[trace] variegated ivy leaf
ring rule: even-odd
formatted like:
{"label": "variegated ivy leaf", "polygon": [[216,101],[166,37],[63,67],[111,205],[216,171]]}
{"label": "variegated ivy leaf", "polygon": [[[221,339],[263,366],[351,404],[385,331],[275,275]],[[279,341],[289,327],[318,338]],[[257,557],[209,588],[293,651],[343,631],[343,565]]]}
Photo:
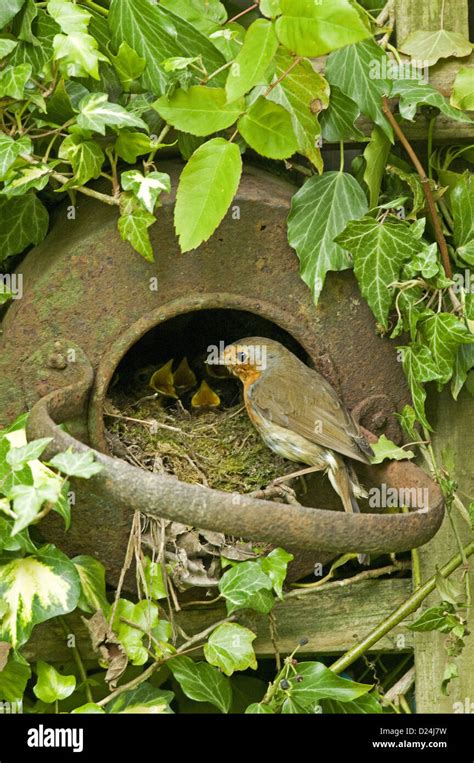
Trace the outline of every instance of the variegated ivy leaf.
{"label": "variegated ivy leaf", "polygon": [[16,471],[22,469],[27,462],[39,459],[41,455],[47,446],[52,440],[51,436],[31,441],[24,445],[12,447],[7,454],[6,459],[7,463],[11,466],[12,470]]}
{"label": "variegated ivy leaf", "polygon": [[425,410],[426,391],[422,385],[426,382],[440,380],[440,374],[428,347],[414,343],[409,346],[398,348],[402,357],[403,368],[409,384],[414,408],[418,419],[427,429],[432,430],[426,417]]}
{"label": "variegated ivy leaf", "polygon": [[19,100],[23,98],[25,86],[31,76],[32,68],[28,62],[17,66],[8,66],[0,72],[0,97],[10,97]]}
{"label": "variegated ivy leaf", "polygon": [[414,458],[415,455],[413,451],[401,448],[382,434],[376,443],[371,443],[371,445],[374,455],[370,460],[372,464],[378,464],[387,459],[400,461]]}
{"label": "variegated ivy leaf", "polygon": [[446,313],[436,313],[419,324],[419,328],[430,350],[438,371],[440,384],[444,384],[451,378],[458,347],[463,344],[469,345],[474,343],[474,334],[470,333],[466,326],[455,315]]}
{"label": "variegated ivy leaf", "polygon": [[15,16],[21,9],[25,2],[25,0],[7,0],[0,3],[0,29],[3,29]]}
{"label": "variegated ivy leaf", "polygon": [[39,623],[72,611],[77,605],[80,593],[79,577],[74,565],[65,555],[52,545],[45,545],[34,555],[14,560],[6,564],[0,566],[0,598],[7,606],[7,611],[0,620],[0,639],[7,641],[17,648],[28,640],[34,626]]}
{"label": "variegated ivy leaf", "polygon": [[335,237],[343,231],[349,220],[360,217],[368,211],[366,196],[354,177],[346,173],[338,172],[326,172],[321,177],[315,176],[306,181],[297,193],[293,196],[291,210],[288,220],[288,239],[291,246],[295,249],[300,261],[300,275],[311,290],[316,303],[322,290],[327,272],[344,270],[351,267],[352,262],[349,256],[339,244],[335,242]]}
{"label": "variegated ivy leaf", "polygon": [[171,181],[169,175],[165,173],[154,171],[144,175],[137,170],[129,170],[121,173],[121,181],[122,187],[126,190],[132,191],[136,197],[151,214],[154,210],[161,192],[169,193],[171,188]]}
{"label": "variegated ivy leaf", "polygon": [[380,222],[370,217],[351,221],[340,235],[336,237],[336,242],[350,252],[354,261],[354,270],[362,293],[367,300],[378,322],[386,329],[388,325],[388,315],[393,299],[394,293],[391,287],[399,278],[403,263],[415,256],[421,250],[421,244],[408,225],[401,222]]}
{"label": "variegated ivy leaf", "polygon": [[156,222],[156,217],[152,214],[144,209],[138,202],[133,194],[129,193],[122,193],[120,199],[120,217],[118,221],[118,230],[122,240],[128,241],[135,250],[146,259],[150,261],[154,261],[154,256],[148,232],[148,228]]}
{"label": "variegated ivy leaf", "polygon": [[257,663],[252,643],[257,636],[250,630],[236,623],[225,623],[220,625],[213,631],[204,647],[204,654],[207,662],[221,669],[228,677],[236,671],[242,671],[248,668],[257,669]]}
{"label": "variegated ivy leaf", "polygon": [[52,162],[51,165],[40,163],[10,170],[5,179],[5,183],[1,193],[8,198],[25,195],[29,191],[34,189],[41,190],[47,185],[53,166],[58,162]]}
{"label": "variegated ivy leaf", "polygon": [[79,33],[73,33],[66,35],[59,34],[55,36],[53,41],[54,59],[59,62],[61,71],[71,77],[83,77],[90,76],[94,79],[99,80],[99,62],[109,60],[98,48],[98,43],[96,39],[89,34]]}
{"label": "variegated ivy leaf", "polygon": [[15,140],[5,133],[0,133],[0,179],[3,179],[9,169],[21,154],[31,154],[31,141],[26,135],[18,140]]}
{"label": "variegated ivy leaf", "polygon": [[91,93],[83,98],[79,104],[79,113],[77,119],[78,126],[85,130],[92,130],[104,135],[107,127],[117,128],[128,127],[137,127],[148,131],[147,125],[141,118],[130,112],[118,104],[109,101],[106,93]]}
{"label": "variegated ivy leaf", "polygon": [[73,693],[76,687],[76,679],[74,675],[63,675],[58,672],[55,667],[43,661],[36,662],[37,681],[33,688],[33,691],[36,697],[47,704],[52,704],[57,701],[65,699]]}
{"label": "variegated ivy leaf", "polygon": [[105,583],[105,568],[98,560],[90,556],[85,555],[81,555],[72,559],[78,573],[81,585],[81,594],[78,603],[78,607],[84,611],[92,614],[101,609],[106,616],[109,612],[110,606],[106,598]]}
{"label": "variegated ivy leaf", "polygon": [[83,452],[74,452],[69,448],[67,452],[60,453],[53,457],[49,463],[51,466],[69,476],[79,477],[87,479],[99,473],[103,469],[102,465],[95,461],[94,452],[91,450]]}
{"label": "variegated ivy leaf", "polygon": [[74,173],[73,179],[62,188],[63,191],[76,185],[81,186],[86,184],[90,179],[94,179],[100,176],[101,169],[105,159],[104,153],[96,141],[88,140],[83,140],[80,135],[69,135],[62,143],[59,148],[58,157],[70,163]]}
{"label": "variegated ivy leaf", "polygon": [[170,707],[170,704],[174,698],[173,692],[158,689],[146,681],[136,688],[122,693],[108,705],[108,709],[109,713],[118,714],[126,713],[143,714],[169,714],[173,712]]}
{"label": "variegated ivy leaf", "polygon": [[17,46],[18,42],[17,40],[13,40],[2,38],[0,41],[0,59],[5,57],[12,52],[13,49]]}

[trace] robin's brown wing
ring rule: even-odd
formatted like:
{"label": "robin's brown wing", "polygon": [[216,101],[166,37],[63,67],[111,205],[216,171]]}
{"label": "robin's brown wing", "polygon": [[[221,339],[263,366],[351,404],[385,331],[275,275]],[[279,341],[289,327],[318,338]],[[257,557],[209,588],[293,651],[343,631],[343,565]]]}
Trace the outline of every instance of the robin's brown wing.
{"label": "robin's brown wing", "polygon": [[252,402],[265,418],[302,436],[314,443],[365,463],[369,462],[368,456],[373,454],[370,447],[350,414],[340,401],[333,389],[323,377],[293,356],[290,360],[287,356],[284,363],[276,363],[248,388],[247,392]]}

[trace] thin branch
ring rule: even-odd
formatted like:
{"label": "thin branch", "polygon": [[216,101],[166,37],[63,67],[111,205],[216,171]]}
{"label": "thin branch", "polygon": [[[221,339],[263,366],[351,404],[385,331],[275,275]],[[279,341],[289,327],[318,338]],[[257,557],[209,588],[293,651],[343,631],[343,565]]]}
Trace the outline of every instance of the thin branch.
{"label": "thin branch", "polygon": [[258,8],[259,6],[259,2],[256,2],[250,6],[246,9],[245,9],[226,21],[226,25],[236,21],[248,13]]}
{"label": "thin branch", "polygon": [[[74,190],[88,196],[96,199],[111,206],[119,206],[120,202],[118,198],[98,192],[86,186],[84,187],[80,187],[74,188]],[[53,170],[49,172],[50,176],[62,185],[69,183],[71,179]],[[20,157],[25,161],[33,165],[41,164],[41,161],[23,153]]]}
{"label": "thin branch", "polygon": [[303,58],[300,56],[296,56],[294,60],[290,66],[285,70],[276,81],[270,84],[270,85],[263,95],[266,98],[274,88],[298,65]]}

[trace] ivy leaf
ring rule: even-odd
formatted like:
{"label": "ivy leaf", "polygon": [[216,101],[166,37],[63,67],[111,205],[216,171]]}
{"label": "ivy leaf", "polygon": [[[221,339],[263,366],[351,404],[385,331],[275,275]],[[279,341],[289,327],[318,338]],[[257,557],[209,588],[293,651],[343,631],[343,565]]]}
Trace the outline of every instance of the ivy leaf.
{"label": "ivy leaf", "polygon": [[189,657],[183,655],[174,658],[167,663],[173,675],[180,685],[185,695],[196,702],[208,702],[214,705],[223,713],[228,713],[232,700],[232,692],[229,679],[216,668],[205,662],[196,663]]}
{"label": "ivy leaf", "polygon": [[110,606],[106,598],[105,579],[105,568],[98,560],[93,557],[85,555],[79,555],[72,559],[80,580],[81,592],[77,606],[84,611],[92,614],[101,609],[107,616]]}
{"label": "ivy leaf", "polygon": [[467,380],[469,372],[474,368],[474,343],[472,344],[459,346],[457,352],[455,360],[451,387],[452,397],[457,400],[459,393]]}
{"label": "ivy leaf", "polygon": [[106,711],[98,705],[94,703],[85,703],[85,704],[71,710],[71,714],[105,714]]}
{"label": "ivy leaf", "polygon": [[35,485],[29,485],[20,484],[13,486],[8,495],[13,501],[13,510],[16,518],[11,532],[12,536],[24,529],[31,524],[39,512],[44,501],[44,497]]}
{"label": "ivy leaf", "polygon": [[33,193],[28,193],[20,198],[12,199],[0,198],[0,262],[7,257],[21,252],[30,244],[39,244],[44,238],[47,232],[49,219],[46,209]]}
{"label": "ivy leaf", "polygon": [[118,104],[109,101],[106,93],[91,93],[83,98],[79,104],[79,113],[77,117],[77,124],[81,129],[95,131],[104,136],[106,127],[120,128],[125,127],[137,127],[148,130],[146,123],[140,118],[128,111]]}
{"label": "ivy leaf", "polygon": [[119,47],[117,55],[111,55],[110,59],[116,71],[122,86],[127,93],[130,89],[131,85],[142,75],[146,66],[146,60],[140,56],[129,46],[127,42],[122,42]]}
{"label": "ivy leaf", "polygon": [[58,151],[58,157],[66,161],[71,164],[74,174],[74,178],[66,184],[67,188],[84,185],[91,179],[99,177],[105,158],[103,151],[97,142],[90,140],[83,140],[81,136],[72,134],[65,138],[61,144]]}
{"label": "ivy leaf", "polygon": [[163,119],[174,127],[185,132],[198,136],[206,136],[224,129],[233,124],[245,109],[245,103],[242,98],[230,104],[226,103],[226,94],[224,89],[204,86],[192,86],[188,90],[178,89],[170,96],[163,96],[152,105]]}
{"label": "ivy leaf", "polygon": [[35,624],[72,611],[77,605],[80,592],[79,578],[72,562],[61,552],[52,545],[45,545],[35,555],[17,559],[0,566],[0,599],[9,606],[0,623],[0,639],[8,641],[15,647],[19,647],[27,641]]}
{"label": "ivy leaf", "polygon": [[108,705],[108,709],[109,713],[118,714],[126,713],[143,714],[169,714],[173,712],[170,707],[170,704],[174,698],[173,692],[158,689],[147,682],[145,682],[136,688],[122,693]]}
{"label": "ivy leaf", "polygon": [[94,453],[91,449],[85,452],[73,452],[71,448],[55,456],[49,461],[49,465],[67,475],[87,479],[99,473],[103,468],[101,464],[97,463],[94,459]]}
{"label": "ivy leaf", "polygon": [[74,675],[62,675],[51,665],[43,661],[36,662],[37,682],[33,687],[33,691],[36,697],[47,704],[51,704],[57,701],[66,699],[73,693],[76,687],[76,679]]}
{"label": "ivy leaf", "polygon": [[147,555],[144,560],[143,566],[145,581],[147,585],[146,594],[153,599],[158,600],[167,597],[167,591],[164,579],[163,578],[163,572],[161,563],[152,561]]}
{"label": "ivy leaf", "polygon": [[399,279],[401,269],[404,262],[415,256],[420,249],[420,242],[414,235],[409,226],[403,223],[379,222],[369,216],[362,219],[351,221],[340,235],[336,237],[336,241],[351,253],[354,261],[354,269],[362,294],[367,300],[378,322],[386,329],[388,325],[388,315],[393,299],[394,293],[390,286]]}
{"label": "ivy leaf", "polygon": [[0,133],[0,178],[3,179],[9,169],[21,154],[30,154],[32,145],[30,139],[25,136],[16,141],[8,135],[4,133]]}
{"label": "ivy leaf", "polygon": [[121,194],[120,201],[120,217],[118,221],[118,230],[122,240],[129,242],[134,249],[146,259],[149,261],[154,261],[154,256],[148,232],[148,228],[157,221],[155,216],[138,205],[133,194]]}
{"label": "ivy leaf", "polygon": [[99,80],[99,62],[104,61],[108,62],[108,58],[98,49],[98,43],[96,39],[90,35],[79,32],[66,35],[59,34],[54,37],[53,45],[54,59],[60,62],[61,71],[71,77],[84,77],[90,75],[94,80]]}
{"label": "ivy leaf", "polygon": [[417,61],[428,67],[434,65],[440,58],[463,57],[468,56],[472,52],[473,46],[465,36],[459,33],[441,29],[432,31],[424,31],[418,30],[410,34],[402,43],[398,48],[400,52],[410,56]]}
{"label": "ivy leaf", "polygon": [[[213,72],[226,63],[225,59],[209,39],[186,20],[168,10],[163,4],[151,3],[146,0],[112,0],[108,17],[108,21],[114,44],[118,45],[124,41],[141,57],[146,61],[146,68],[141,77],[141,82],[145,89],[157,95],[162,95],[166,90],[168,79],[160,64],[166,59],[177,56],[190,57],[201,57],[207,72]],[[225,74],[221,78],[218,74],[214,79],[217,85],[222,84]]]}
{"label": "ivy leaf", "polygon": [[157,147],[152,142],[147,134],[139,132],[120,131],[115,144],[115,149],[118,155],[128,163],[132,164],[136,163],[138,156],[149,153]]}
{"label": "ivy leaf", "polygon": [[278,41],[273,24],[265,19],[258,19],[250,25],[246,32],[244,43],[228,74],[225,87],[228,102],[239,99],[256,85],[265,80],[265,75],[274,57],[278,47]]}
{"label": "ivy leaf", "polygon": [[344,140],[356,141],[363,140],[366,136],[355,126],[355,122],[360,114],[360,110],[357,104],[346,95],[335,85],[331,85],[330,91],[331,95],[328,108],[322,114],[320,120],[323,139],[327,142],[334,143]]}
{"label": "ivy leaf", "polygon": [[344,270],[352,266],[351,259],[341,246],[335,242],[336,236],[343,231],[349,220],[360,217],[366,213],[368,209],[365,194],[355,178],[348,174],[339,172],[327,172],[320,177],[315,176],[306,181],[299,191],[293,196],[291,210],[288,220],[288,237],[290,245],[295,249],[300,261],[300,275],[312,291],[316,303],[322,290],[327,272]]}
{"label": "ivy leaf", "polygon": [[426,392],[423,386],[423,383],[440,379],[440,374],[435,363],[428,347],[423,345],[413,344],[412,345],[398,348],[402,355],[403,368],[409,384],[415,412],[419,421],[429,430],[431,429],[426,417],[424,404],[426,399]]}
{"label": "ivy leaf", "polygon": [[459,344],[470,344],[474,342],[474,335],[469,332],[464,323],[459,320],[455,315],[446,313],[436,313],[419,324],[419,328],[430,350],[438,371],[440,384],[445,384],[451,377]]}
{"label": "ivy leaf", "polygon": [[357,11],[348,0],[326,0],[320,3],[313,0],[280,0],[280,7],[283,14],[276,20],[276,30],[279,40],[285,47],[299,55],[317,57],[339,48],[350,45],[371,36],[370,32],[363,23]]}
{"label": "ivy leaf", "polygon": [[283,597],[283,586],[287,573],[288,563],[294,559],[293,555],[287,553],[283,548],[275,548],[266,556],[257,560],[262,570],[270,579],[276,594],[281,600]]}
{"label": "ivy leaf", "polygon": [[378,126],[374,126],[371,135],[370,140],[365,149],[363,155],[366,161],[366,167],[363,178],[369,190],[369,204],[371,208],[375,207],[378,203],[382,179],[384,174],[391,144],[385,133]]}
{"label": "ivy leaf", "polygon": [[87,33],[90,19],[92,14],[81,6],[77,5],[69,0],[49,0],[47,4],[47,11],[59,26],[64,34]]}
{"label": "ivy leaf", "polygon": [[[304,708],[313,707],[321,699],[331,699],[341,702],[350,702],[369,692],[372,685],[357,683],[337,675],[321,663],[315,662],[301,662],[296,667],[296,674],[289,679],[291,686],[291,698]],[[295,678],[299,675],[304,678],[299,683]]]}
{"label": "ivy leaf", "polygon": [[0,29],[3,29],[15,16],[21,9],[24,4],[25,0],[2,0],[2,3],[0,5]]}
{"label": "ivy leaf", "polygon": [[442,633],[449,633],[455,625],[460,622],[453,616],[453,607],[448,604],[442,604],[426,609],[419,618],[412,623],[406,626],[409,630],[421,632],[433,631],[436,630]]}
{"label": "ivy leaf", "polygon": [[32,25],[38,14],[38,9],[34,0],[26,0],[21,11],[16,17],[12,27],[12,31],[19,40],[28,42],[36,46],[40,44],[33,32]]}
{"label": "ivy leaf", "polygon": [[[242,170],[242,160],[238,146],[221,138],[214,138],[196,149],[181,174],[177,194],[174,217],[175,228],[178,235],[182,253],[194,249],[211,236],[223,219],[237,191]],[[196,193],[196,188],[201,188],[200,193]]]}
{"label": "ivy leaf", "polygon": [[344,48],[331,54],[328,58],[325,73],[331,86],[336,85],[344,94],[358,105],[361,111],[381,128],[389,139],[393,141],[393,131],[381,109],[382,95],[389,95],[393,84],[387,77],[387,72],[391,61],[381,47],[373,40],[368,40]]}
{"label": "ivy leaf", "polygon": [[450,201],[454,225],[454,241],[457,252],[463,259],[469,258],[473,253],[474,245],[474,184],[473,175],[462,178],[454,187],[451,192]]}
{"label": "ivy leaf", "polygon": [[[157,605],[146,600],[142,600],[136,604],[125,599],[119,599],[115,610],[115,614],[112,626],[131,663],[135,665],[142,665],[146,663],[149,656],[147,648],[143,645],[143,640],[158,623],[158,609]],[[139,627],[134,627],[128,623],[132,623]]]}
{"label": "ivy leaf", "polygon": [[52,437],[47,437],[31,441],[25,445],[17,447],[12,447],[8,452],[6,456],[6,461],[11,467],[15,471],[22,469],[26,464],[28,462],[39,458],[44,451],[48,444],[52,441]]}
{"label": "ivy leaf", "polygon": [[161,5],[181,17],[187,20],[199,29],[199,22],[205,23],[206,29],[210,22],[214,24],[222,24],[226,22],[227,18],[227,12],[223,4],[218,0],[161,0]]}
{"label": "ivy leaf", "polygon": [[13,703],[22,699],[28,681],[31,676],[31,669],[27,661],[18,653],[12,653],[7,663],[0,671],[0,696],[2,700]]}
{"label": "ivy leaf", "polygon": [[399,106],[400,115],[405,119],[413,121],[416,115],[417,107],[420,105],[431,106],[436,108],[448,117],[455,120],[463,122],[473,122],[470,118],[457,109],[450,106],[448,100],[435,88],[429,84],[419,80],[398,80],[393,82],[392,95],[400,97]]}
{"label": "ivy leaf", "polygon": [[358,698],[349,702],[340,702],[336,700],[322,700],[321,705],[324,713],[337,714],[378,714],[384,712],[381,703],[371,694],[365,694]]}
{"label": "ivy leaf", "polygon": [[0,38],[0,59],[2,59],[11,53],[14,48],[18,45],[18,41],[5,38]]}
{"label": "ivy leaf", "polygon": [[31,76],[32,72],[32,66],[28,63],[24,63],[17,66],[8,66],[0,72],[0,97],[10,97],[17,100],[23,99],[25,87]]}
{"label": "ivy leaf", "polygon": [[171,181],[169,175],[166,173],[154,171],[144,175],[137,170],[127,170],[121,174],[121,184],[124,189],[132,191],[136,197],[151,214],[153,212],[159,197],[163,191],[169,194],[171,187]]}
{"label": "ivy leaf", "polygon": [[227,610],[229,614],[239,609],[250,608],[256,611],[267,613],[273,608],[274,600],[271,594],[272,580],[263,570],[261,564],[249,561],[237,564],[224,573],[219,582],[219,591],[226,601]]}
{"label": "ivy leaf", "polygon": [[398,447],[395,443],[390,440],[383,434],[382,434],[376,443],[372,443],[371,446],[375,456],[370,459],[372,465],[381,463],[386,459],[399,461],[414,458],[415,454],[411,451]]}
{"label": "ivy leaf", "polygon": [[265,705],[258,703],[252,703],[245,709],[245,714],[275,714],[269,705]]}
{"label": "ivy leaf", "polygon": [[293,128],[291,116],[285,108],[260,96],[245,114],[239,119],[238,126],[239,131],[249,146],[263,156],[274,159],[285,159],[293,155],[298,149],[298,143]]}
{"label": "ivy leaf", "polygon": [[[318,113],[327,107],[329,102],[329,85],[323,76],[314,70],[310,62],[303,60],[294,67],[268,95],[268,99],[283,106],[290,114],[294,133],[297,140],[299,149],[313,164],[321,174],[323,166],[320,150],[317,146],[317,139],[321,131],[318,121]],[[275,59],[276,68],[275,75],[278,80],[289,68],[293,60],[291,56],[284,51],[279,51]]]}
{"label": "ivy leaf", "polygon": [[456,108],[469,111],[474,109],[474,69],[465,67],[458,70],[455,80],[450,100],[451,105]]}
{"label": "ivy leaf", "polygon": [[225,623],[220,625],[213,631],[204,647],[204,656],[209,663],[218,667],[228,676],[232,675],[236,670],[242,671],[248,668],[257,669],[257,663],[252,643],[256,636],[251,630],[234,623]]}

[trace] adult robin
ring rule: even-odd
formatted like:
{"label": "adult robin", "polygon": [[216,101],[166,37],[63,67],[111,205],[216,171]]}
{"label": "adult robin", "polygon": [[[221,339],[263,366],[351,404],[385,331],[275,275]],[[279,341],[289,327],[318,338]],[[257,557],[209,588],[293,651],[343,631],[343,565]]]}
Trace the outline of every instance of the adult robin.
{"label": "adult robin", "polygon": [[245,406],[250,419],[269,448],[278,454],[292,461],[307,464],[312,468],[296,472],[294,476],[312,471],[325,470],[334,489],[341,499],[346,512],[360,512],[356,497],[366,497],[366,492],[359,484],[352,465],[345,459],[352,459],[368,464],[373,451],[352,417],[328,382],[317,372],[307,366],[279,342],[260,337],[252,337],[242,339],[226,347],[220,360],[243,384]]}

